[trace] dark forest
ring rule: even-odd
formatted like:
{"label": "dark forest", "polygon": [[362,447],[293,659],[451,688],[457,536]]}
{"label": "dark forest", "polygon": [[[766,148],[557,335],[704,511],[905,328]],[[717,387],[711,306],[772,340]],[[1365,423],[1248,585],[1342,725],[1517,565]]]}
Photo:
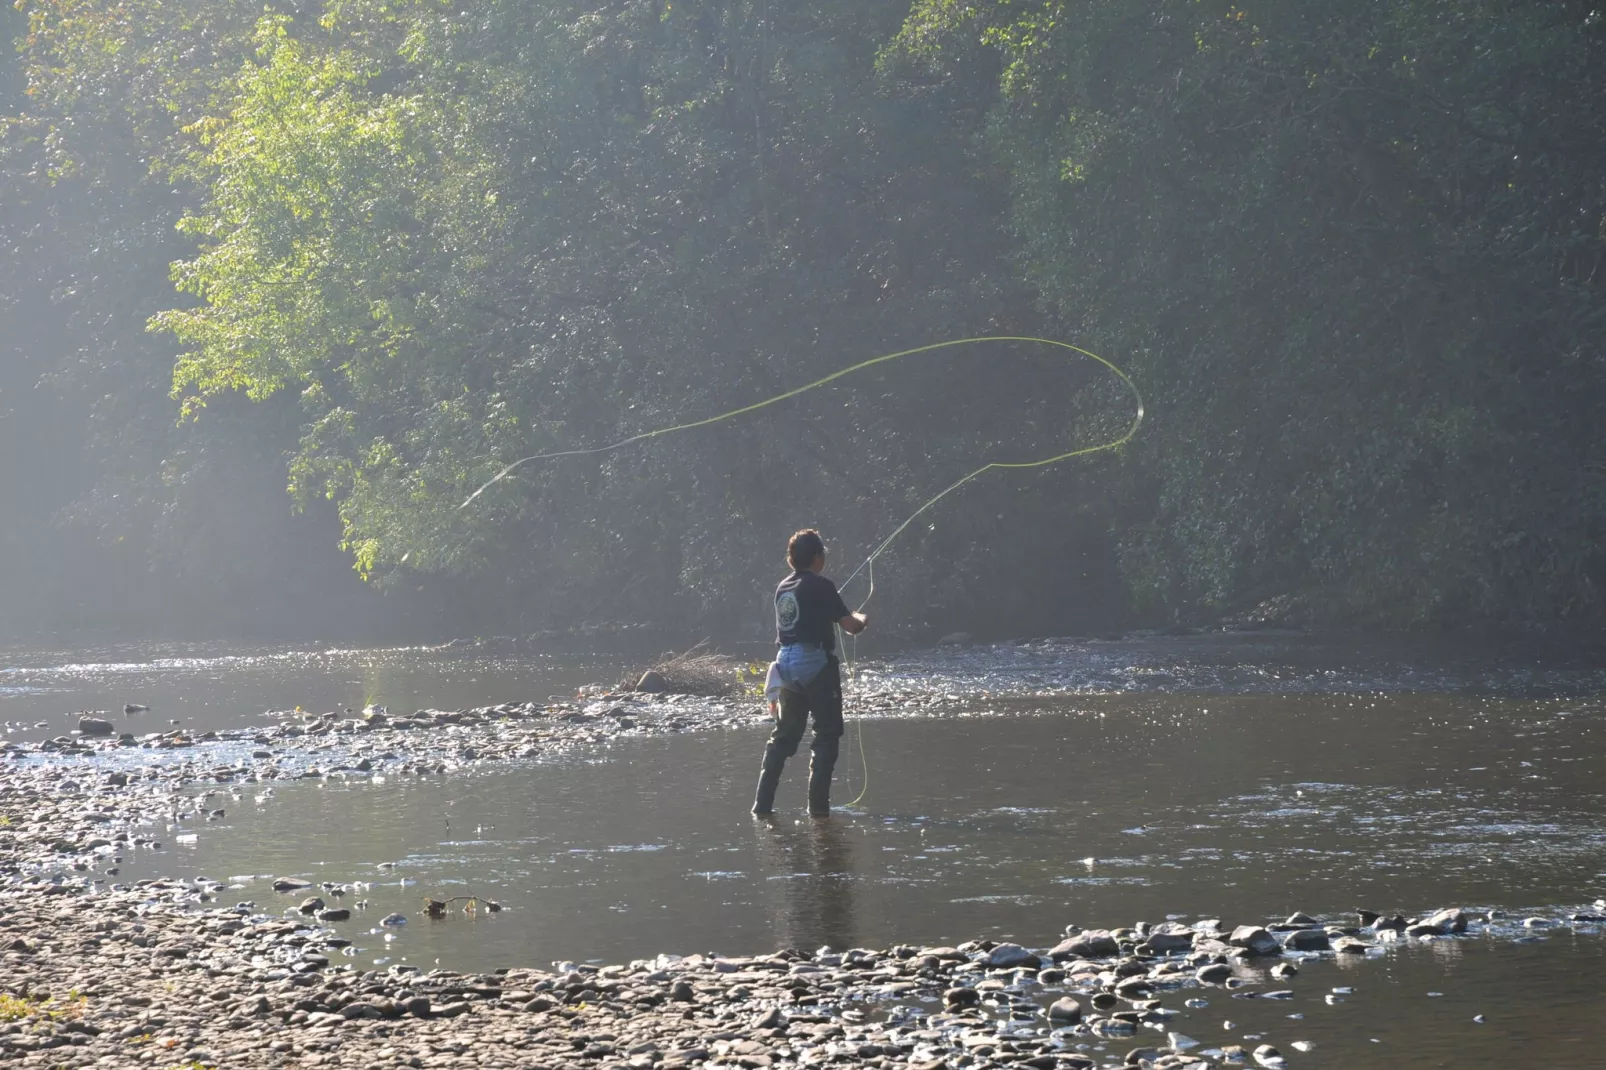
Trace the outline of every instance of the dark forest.
{"label": "dark forest", "polygon": [[0,59],[0,636],[439,637],[643,623],[692,638],[762,631],[788,533],[818,525],[846,569],[930,495],[979,463],[1111,439],[1131,418],[1129,399],[1095,367],[1000,344],[887,365],[754,416],[606,455],[526,466],[461,510],[460,502],[514,458],[614,440],[746,404],[879,353],[972,334],[1033,334],[1076,342],[1120,364],[1144,392],[1149,418],[1131,446],[1046,469],[979,480],[923,518],[878,564],[878,612],[895,635],[1067,633],[1257,618],[1346,629],[1597,629],[1606,613],[1606,18],[1595,1],[1335,0],[1321,5],[1214,0],[583,0],[23,0],[5,11]]}

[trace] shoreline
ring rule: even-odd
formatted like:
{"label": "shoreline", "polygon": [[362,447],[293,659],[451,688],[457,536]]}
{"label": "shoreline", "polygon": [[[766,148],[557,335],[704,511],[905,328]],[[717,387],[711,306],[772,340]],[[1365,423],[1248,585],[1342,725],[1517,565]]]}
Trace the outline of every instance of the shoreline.
{"label": "shoreline", "polygon": [[1409,921],[1295,917],[1274,925],[1177,924],[1081,933],[1031,949],[979,940],[953,947],[781,951],[753,957],[662,957],[625,964],[471,974],[400,966],[366,971],[344,958],[338,900],[301,918],[283,912],[319,894],[318,886],[285,880],[271,902],[231,905],[222,883],[157,879],[126,887],[113,883],[124,854],[153,847],[146,826],[202,785],[389,772],[434,773],[467,763],[561,753],[616,738],[747,724],[752,699],[689,700],[608,694],[588,703],[512,704],[402,718],[293,717],[267,729],[187,735],[156,733],[146,742],[87,736],[50,750],[10,745],[0,775],[0,1057],[33,1067],[520,1067],[678,1070],[702,1064],[746,1067],[834,1065],[962,1070],[1009,1066],[1056,1070],[1122,1065],[1184,1070],[1231,1065],[1279,1066],[1291,1053],[1194,1047],[1169,1035],[1186,999],[1228,989],[1272,999],[1306,957],[1381,957],[1390,946],[1484,932],[1513,934],[1560,925],[1599,929],[1606,903],[1568,918],[1518,921],[1451,910]]}

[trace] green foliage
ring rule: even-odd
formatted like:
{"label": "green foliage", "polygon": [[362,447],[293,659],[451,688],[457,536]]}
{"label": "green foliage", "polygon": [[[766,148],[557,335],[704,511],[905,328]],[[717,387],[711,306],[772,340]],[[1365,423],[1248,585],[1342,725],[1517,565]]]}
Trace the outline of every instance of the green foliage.
{"label": "green foliage", "polygon": [[883,67],[901,64],[940,78],[957,52],[994,49],[1006,60],[987,143],[1012,183],[1017,262],[1058,321],[1110,337],[1106,351],[1127,354],[1156,411],[1128,472],[1124,563],[1140,594],[1157,607],[1219,609],[1286,592],[1319,596],[1322,616],[1395,621],[1550,620],[1601,612],[1606,489],[1585,464],[1606,450],[1599,414],[1606,396],[1599,346],[1606,320],[1605,128],[1593,102],[1606,87],[1606,37],[1590,4],[1525,5],[1427,0],[1303,6],[1172,2],[1141,9],[1112,3],[918,4]]}
{"label": "green foliage", "polygon": [[[758,417],[604,456],[526,466],[463,510],[458,503],[511,459],[592,445],[757,400],[867,356],[960,335],[1004,332],[1073,338],[1135,373],[1152,418],[1123,456],[970,486],[888,556],[883,610],[946,633],[957,613],[1017,632],[1067,627],[1066,604],[1122,597],[1105,577],[1117,556],[1138,603],[1154,616],[1206,616],[1294,593],[1330,618],[1401,623],[1599,619],[1606,576],[1605,369],[1606,267],[1606,27],[1589,2],[1346,0],[1315,6],[1217,0],[917,0],[906,7],[844,1],[332,0],[27,0],[19,60],[0,77],[27,90],[1,131],[0,448],[63,456],[60,473],[0,470],[0,493],[119,547],[154,573],[239,591],[252,573],[297,568],[306,535],[338,511],[339,540],[359,574],[398,587],[441,576],[449,602],[535,621],[727,619],[770,581],[786,533],[807,523],[825,528],[842,563],[964,470],[1109,436],[1126,409],[1088,370],[999,349],[887,369]],[[309,517],[294,528],[260,495],[237,509],[240,483],[276,494],[285,482]],[[0,530],[19,561],[50,540],[17,524]],[[45,385],[50,405],[15,402]]]}
{"label": "green foliage", "polygon": [[[1041,363],[1008,363],[991,406],[948,436],[898,436],[885,422],[888,397],[912,416],[978,372],[929,367],[867,397],[855,383],[777,441],[760,421],[605,459],[527,469],[463,511],[456,505],[507,461],[539,451],[592,444],[758,398],[911,337],[943,337],[1006,291],[986,187],[965,171],[963,143],[944,124],[911,122],[932,107],[876,93],[872,48],[896,23],[847,2],[791,8],[709,3],[598,9],[579,3],[489,4],[476,13],[443,14],[431,4],[333,7],[318,34],[268,19],[231,112],[193,127],[205,144],[193,170],[211,196],[183,225],[201,248],[174,276],[200,303],[152,319],[185,346],[174,381],[189,410],[232,390],[259,398],[294,389],[306,418],[290,481],[297,492],[336,498],[358,570],[390,578],[405,570],[502,573],[574,611],[639,614],[695,593],[702,609],[767,578],[785,531],[825,508],[844,518],[835,531],[863,544],[976,455],[1023,426],[1064,437],[1063,413],[1018,401]],[[1000,427],[1000,406],[1022,422]],[[831,443],[862,456],[848,465]],[[911,182],[925,194],[903,204]],[[936,161],[960,168],[939,178]]]}
{"label": "green foliage", "polygon": [[87,999],[74,991],[63,1002],[51,997],[42,998],[19,996],[9,993],[0,993],[0,1022],[11,1022],[32,1019],[55,1021],[67,1021],[82,1018],[87,1004]]}

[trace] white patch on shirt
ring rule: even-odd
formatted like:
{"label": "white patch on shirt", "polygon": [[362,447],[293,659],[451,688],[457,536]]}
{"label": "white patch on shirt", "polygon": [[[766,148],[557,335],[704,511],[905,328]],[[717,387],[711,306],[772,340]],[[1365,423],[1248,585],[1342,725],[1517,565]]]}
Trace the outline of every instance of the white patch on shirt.
{"label": "white patch on shirt", "polygon": [[794,591],[786,591],[777,597],[776,606],[776,614],[779,631],[787,632],[794,628],[800,618],[800,608]]}

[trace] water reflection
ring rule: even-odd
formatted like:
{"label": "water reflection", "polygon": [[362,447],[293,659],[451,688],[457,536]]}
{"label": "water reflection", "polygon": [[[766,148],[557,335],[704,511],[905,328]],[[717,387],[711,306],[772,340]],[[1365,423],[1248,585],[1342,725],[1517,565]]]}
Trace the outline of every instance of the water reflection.
{"label": "water reflection", "polygon": [[777,884],[784,892],[770,914],[778,946],[808,949],[826,946],[840,952],[856,945],[858,938],[855,907],[855,845],[847,822],[837,817],[793,821],[771,818],[754,818],[753,828],[767,888],[761,893],[773,899]]}

